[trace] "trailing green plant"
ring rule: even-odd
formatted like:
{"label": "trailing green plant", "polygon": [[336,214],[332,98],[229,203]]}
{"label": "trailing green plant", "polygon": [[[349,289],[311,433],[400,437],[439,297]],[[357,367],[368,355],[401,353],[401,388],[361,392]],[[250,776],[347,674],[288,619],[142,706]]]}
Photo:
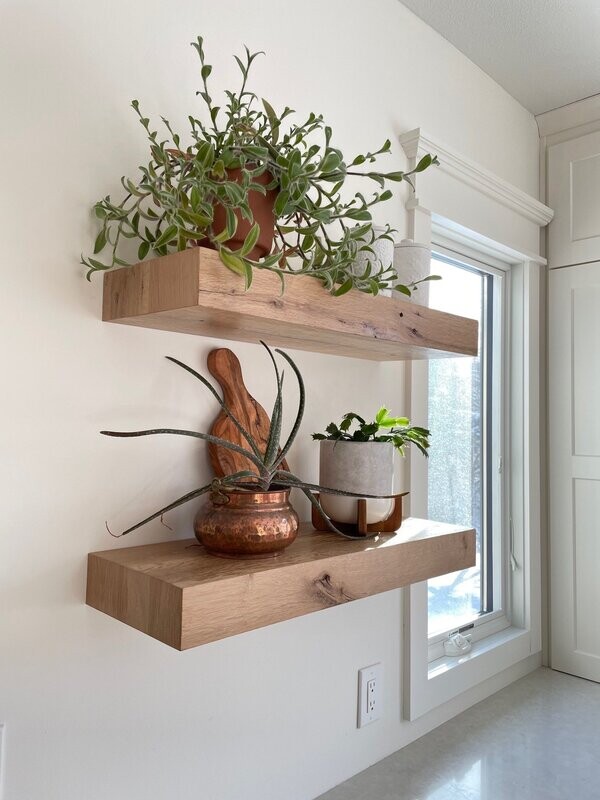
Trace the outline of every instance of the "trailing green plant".
{"label": "trailing green plant", "polygon": [[372,422],[368,422],[361,416],[353,412],[345,413],[339,426],[332,422],[327,425],[324,433],[313,433],[313,440],[327,440],[361,442],[375,441],[380,442],[391,442],[403,456],[407,445],[414,444],[427,458],[428,454],[430,431],[425,428],[411,425],[409,419],[405,417],[393,417],[387,408],[381,407]]}
{"label": "trailing green plant", "polygon": [[[89,279],[94,272],[131,264],[123,258],[122,245],[126,239],[138,243],[137,260],[169,254],[202,243],[217,249],[223,265],[242,276],[249,288],[255,267],[275,271],[283,282],[291,272],[316,277],[334,294],[340,295],[353,288],[374,294],[393,286],[398,277],[392,265],[376,262],[372,245],[379,238],[392,238],[389,224],[381,234],[375,234],[372,227],[372,208],[393,196],[386,184],[405,181],[412,185],[411,177],[438,163],[437,156],[425,155],[411,171],[381,172],[374,165],[379,157],[390,152],[389,139],[377,150],[358,155],[349,161],[332,143],[332,130],[319,115],[312,113],[302,122],[290,122],[294,111],[286,106],[280,114],[248,88],[249,72],[259,52],[251,53],[246,46],[244,58],[234,57],[242,75],[239,89],[225,92],[225,104],[218,105],[208,89],[212,66],[206,62],[201,36],[192,44],[199,56],[202,88],[198,93],[204,105],[204,119],[190,115],[190,143],[185,143],[166,118],[162,117],[167,139],[162,137],[141,111],[137,99],[131,103],[149,140],[151,157],[136,179],[121,178],[125,195],[114,202],[109,194],[93,206],[101,225],[92,256],[81,256]],[[261,233],[249,204],[249,192],[265,193],[275,189],[275,234],[272,251],[261,259],[249,257]],[[347,197],[347,178],[364,178],[375,183],[378,189],[368,197],[359,191]],[[252,224],[243,245],[234,250],[229,244],[242,218]],[[372,257],[360,274],[355,274],[354,263],[359,250]],[[226,224],[222,231],[214,228],[215,207],[225,208]],[[409,296],[415,284],[393,287]],[[240,180],[231,180],[232,169],[242,170]],[[270,180],[265,186],[258,181],[265,173]],[[107,250],[108,258],[102,261],[97,256]]]}
{"label": "trailing green plant", "polygon": [[242,470],[230,475],[214,479],[208,483],[185,494],[117,535],[107,530],[114,536],[123,536],[185,503],[210,492],[214,499],[224,498],[230,491],[268,491],[272,485],[299,489],[318,510],[332,531],[348,538],[354,538],[337,529],[327,517],[315,493],[327,493],[351,497],[375,497],[371,495],[361,495],[306,482],[281,466],[298,433],[305,409],[305,387],[300,371],[290,356],[282,350],[275,350],[291,367],[297,380],[299,391],[298,407],[294,423],[285,443],[281,444],[284,372],[280,371],[272,351],[265,343],[261,342],[268,352],[275,372],[277,391],[266,444],[264,451],[228,407],[212,384],[193,368],[173,357],[167,356],[168,360],[181,367],[200,381],[210,392],[238,430],[247,443],[246,447],[203,432],[170,428],[151,429],[127,432],[121,431],[100,431],[104,435],[114,437],[136,437],[165,434],[193,437],[225,448],[244,455],[252,464],[256,470]]}

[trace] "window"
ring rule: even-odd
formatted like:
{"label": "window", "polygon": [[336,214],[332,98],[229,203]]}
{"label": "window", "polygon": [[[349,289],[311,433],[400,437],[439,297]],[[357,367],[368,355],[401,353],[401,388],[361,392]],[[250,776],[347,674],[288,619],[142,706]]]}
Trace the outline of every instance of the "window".
{"label": "window", "polygon": [[433,258],[432,273],[442,275],[443,281],[430,283],[430,307],[476,319],[479,323],[479,355],[474,358],[450,358],[430,361],[428,369],[428,424],[432,434],[428,473],[428,517],[434,520],[475,527],[477,564],[472,568],[433,579],[428,582],[428,635],[433,646],[432,659],[442,654],[442,641],[449,632],[467,625],[477,626],[501,615],[503,606],[503,558],[504,505],[502,473],[503,400],[505,388],[503,365],[503,325],[505,289],[505,273],[474,261],[460,260],[438,252]]}

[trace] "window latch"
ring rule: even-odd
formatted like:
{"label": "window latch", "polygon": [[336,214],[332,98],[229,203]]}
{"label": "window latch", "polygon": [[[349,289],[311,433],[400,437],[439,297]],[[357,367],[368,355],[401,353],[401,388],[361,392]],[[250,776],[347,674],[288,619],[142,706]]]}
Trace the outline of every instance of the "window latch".
{"label": "window latch", "polygon": [[463,634],[458,631],[456,631],[449,634],[448,639],[443,642],[445,656],[460,656],[470,652],[472,646],[471,639],[471,634]]}

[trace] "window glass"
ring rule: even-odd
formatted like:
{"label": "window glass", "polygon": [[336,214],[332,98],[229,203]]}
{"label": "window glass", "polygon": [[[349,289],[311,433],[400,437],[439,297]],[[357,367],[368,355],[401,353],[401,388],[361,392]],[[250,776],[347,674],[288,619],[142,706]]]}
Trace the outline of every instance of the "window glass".
{"label": "window glass", "polygon": [[433,258],[432,273],[441,275],[443,280],[430,283],[430,307],[478,320],[480,324],[479,356],[429,360],[429,427],[431,431],[428,488],[428,519],[476,528],[477,561],[475,567],[439,577],[428,581],[428,603],[429,635],[445,632],[469,623],[482,612],[481,571],[484,522],[484,477],[485,423],[484,403],[492,401],[485,390],[481,354],[487,320],[483,312],[486,306],[486,292],[491,291],[491,282],[485,273]]}

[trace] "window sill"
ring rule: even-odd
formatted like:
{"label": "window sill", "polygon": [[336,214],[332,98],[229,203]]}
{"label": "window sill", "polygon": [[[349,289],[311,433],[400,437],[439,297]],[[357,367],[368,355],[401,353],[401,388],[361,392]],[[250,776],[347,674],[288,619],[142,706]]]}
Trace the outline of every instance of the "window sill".
{"label": "window sill", "polygon": [[523,661],[533,654],[531,632],[527,629],[510,627],[474,643],[471,652],[461,657],[441,657],[427,664],[424,651],[418,661],[413,655],[410,666],[410,679],[404,698],[404,713],[406,719],[413,720],[418,718]]}
{"label": "window sill", "polygon": [[429,663],[428,668],[428,680],[436,679],[458,668],[462,668],[467,664],[475,662],[484,655],[494,652],[499,648],[505,648],[510,647],[520,649],[521,642],[525,640],[529,641],[529,631],[519,628],[509,627],[472,644],[472,648],[468,653],[462,656],[443,656]]}

